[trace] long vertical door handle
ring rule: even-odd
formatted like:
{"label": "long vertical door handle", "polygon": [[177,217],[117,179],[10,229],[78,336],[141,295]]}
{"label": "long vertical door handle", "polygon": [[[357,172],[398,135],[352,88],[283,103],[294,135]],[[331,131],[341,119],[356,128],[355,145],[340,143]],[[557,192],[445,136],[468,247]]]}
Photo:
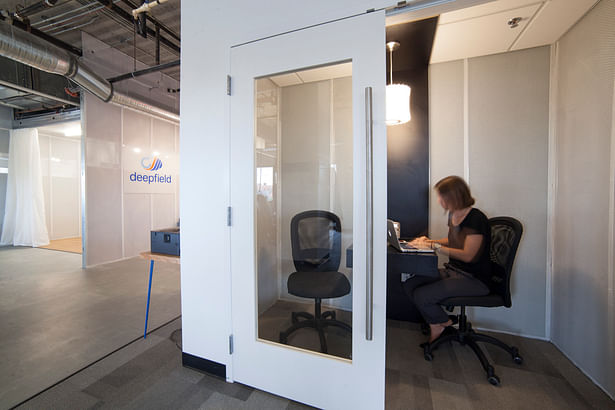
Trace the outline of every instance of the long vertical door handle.
{"label": "long vertical door handle", "polygon": [[365,106],[366,128],[366,340],[373,340],[373,151],[373,121],[372,98],[372,87],[365,87]]}

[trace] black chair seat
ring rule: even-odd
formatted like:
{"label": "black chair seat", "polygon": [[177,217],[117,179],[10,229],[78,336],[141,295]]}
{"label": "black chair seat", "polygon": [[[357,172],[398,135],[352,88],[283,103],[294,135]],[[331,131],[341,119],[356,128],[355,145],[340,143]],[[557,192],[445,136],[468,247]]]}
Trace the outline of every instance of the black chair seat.
{"label": "black chair seat", "polygon": [[490,294],[483,296],[461,297],[454,297],[443,300],[440,304],[446,306],[469,306],[490,307],[494,307],[505,306],[505,302],[503,297],[499,295],[495,294]]}
{"label": "black chair seat", "polygon": [[320,298],[324,299],[342,297],[349,293],[351,288],[348,280],[346,276],[339,272],[333,271],[328,271],[320,272],[315,271],[311,272],[294,272],[289,276],[287,284],[289,293],[296,296],[307,298]]}

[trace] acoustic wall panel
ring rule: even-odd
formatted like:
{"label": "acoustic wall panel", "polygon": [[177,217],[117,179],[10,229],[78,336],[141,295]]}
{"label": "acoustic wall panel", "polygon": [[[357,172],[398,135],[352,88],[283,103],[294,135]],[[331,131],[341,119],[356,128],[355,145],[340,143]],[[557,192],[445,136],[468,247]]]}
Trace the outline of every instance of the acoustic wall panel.
{"label": "acoustic wall panel", "polygon": [[553,269],[552,339],[557,346],[611,395],[615,398],[615,306],[613,284],[615,280],[612,241],[613,219],[613,175],[615,132],[614,110],[615,60],[615,1],[602,1],[591,11],[557,43],[557,85],[556,138],[557,187],[555,201]]}
{"label": "acoustic wall panel", "polygon": [[151,213],[150,194],[124,194],[124,227],[123,231],[124,237],[124,256],[135,256],[144,251],[148,251],[150,248]]}
{"label": "acoustic wall panel", "polygon": [[435,238],[441,238],[447,235],[447,217],[439,203],[433,187],[436,182],[442,178],[451,175],[464,176],[464,64],[462,60],[452,62],[429,65],[429,81],[430,155],[429,159],[430,175],[429,236]]}
{"label": "acoustic wall panel", "polygon": [[469,181],[478,206],[489,216],[513,216],[524,225],[524,235],[518,251],[511,283],[513,308],[483,309],[474,309],[474,318],[481,326],[541,337],[545,336],[546,253],[547,239],[547,196],[550,47],[542,47],[478,58],[469,60],[468,84],[469,157]]}

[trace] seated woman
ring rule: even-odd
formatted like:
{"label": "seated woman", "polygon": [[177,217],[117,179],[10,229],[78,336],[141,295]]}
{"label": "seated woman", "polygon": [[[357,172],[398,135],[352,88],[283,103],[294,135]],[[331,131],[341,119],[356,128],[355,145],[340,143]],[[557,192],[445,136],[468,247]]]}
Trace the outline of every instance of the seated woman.
{"label": "seated woman", "polygon": [[448,212],[448,237],[435,240],[423,237],[413,240],[418,245],[429,244],[437,253],[449,256],[449,261],[440,272],[440,279],[417,276],[407,280],[404,285],[405,290],[415,304],[424,319],[430,326],[430,343],[437,339],[452,322],[447,314],[438,303],[449,297],[480,296],[490,293],[486,283],[490,275],[490,252],[491,232],[487,217],[480,210],[472,207],[475,202],[465,181],[458,176],[449,176],[439,181],[435,186],[439,204]]}

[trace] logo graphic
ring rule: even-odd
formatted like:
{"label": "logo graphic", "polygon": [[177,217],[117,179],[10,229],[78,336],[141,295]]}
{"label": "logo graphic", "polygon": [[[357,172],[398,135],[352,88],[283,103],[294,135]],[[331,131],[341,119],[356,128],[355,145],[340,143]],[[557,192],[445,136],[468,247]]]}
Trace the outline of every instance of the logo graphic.
{"label": "logo graphic", "polygon": [[153,157],[146,157],[142,158],[141,162],[141,166],[146,170],[151,171],[155,171],[163,167],[162,161],[157,157],[155,156]]}

